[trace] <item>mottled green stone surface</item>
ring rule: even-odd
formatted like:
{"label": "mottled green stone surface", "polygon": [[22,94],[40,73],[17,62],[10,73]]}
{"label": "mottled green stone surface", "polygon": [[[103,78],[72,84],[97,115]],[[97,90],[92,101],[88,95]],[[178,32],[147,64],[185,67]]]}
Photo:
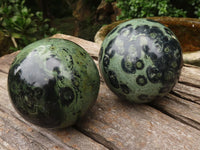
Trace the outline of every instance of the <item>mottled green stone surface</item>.
{"label": "mottled green stone surface", "polygon": [[179,42],[175,36],[170,29],[159,23],[152,20],[144,19],[134,19],[119,25],[110,32],[106,37],[102,44],[101,50],[99,56],[99,60],[100,70],[103,76],[105,81],[110,89],[116,94],[122,98],[126,99],[132,102],[141,103],[146,103],[159,98],[167,94],[173,87],[177,81],[179,77],[182,65],[182,53],[181,48]]}
{"label": "mottled green stone surface", "polygon": [[61,39],[44,39],[33,43],[24,48],[16,57],[9,71],[8,82],[8,89],[13,105],[20,114],[27,120],[39,126],[50,128],[60,128],[72,125],[85,114],[90,107],[95,103],[98,94],[100,81],[97,68],[93,60],[85,50],[76,44],[70,41]]}

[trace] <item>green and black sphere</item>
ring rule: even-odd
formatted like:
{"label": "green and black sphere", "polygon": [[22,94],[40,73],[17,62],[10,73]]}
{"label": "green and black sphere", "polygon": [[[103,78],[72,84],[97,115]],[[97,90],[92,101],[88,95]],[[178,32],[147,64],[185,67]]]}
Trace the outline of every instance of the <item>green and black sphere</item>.
{"label": "green and black sphere", "polygon": [[99,62],[100,70],[104,79],[108,86],[115,94],[132,102],[141,103],[146,103],[163,96],[167,94],[174,86],[178,79],[180,75],[182,64],[182,53],[180,44],[173,32],[168,28],[161,24],[155,21],[147,19],[132,19],[134,20],[127,21],[119,25],[112,30],[105,38],[102,44],[99,56]]}
{"label": "green and black sphere", "polygon": [[13,105],[22,117],[34,124],[42,127],[51,128],[61,128],[70,126],[80,119],[96,101],[99,89],[100,82],[98,70],[93,60],[85,50],[73,42],[61,39],[48,38],[50,39],[44,39],[33,43],[25,47],[16,57],[10,68],[8,78],[8,89]]}

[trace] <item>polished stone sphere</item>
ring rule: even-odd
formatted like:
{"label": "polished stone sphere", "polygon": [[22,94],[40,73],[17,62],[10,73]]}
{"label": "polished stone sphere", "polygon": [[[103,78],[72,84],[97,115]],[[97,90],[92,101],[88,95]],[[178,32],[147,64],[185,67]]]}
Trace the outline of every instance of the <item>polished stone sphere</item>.
{"label": "polished stone sphere", "polygon": [[23,118],[32,123],[39,126],[49,128],[61,128],[70,126],[80,119],[96,101],[99,89],[100,81],[98,70],[93,60],[84,49],[73,42],[62,39],[49,38],[37,41],[27,46],[17,55],[10,68],[8,78],[8,89],[10,97],[14,107]]}
{"label": "polished stone sphere", "polygon": [[178,80],[181,70],[182,64],[182,53],[180,44],[173,32],[168,28],[161,24],[155,21],[147,19],[135,19],[122,23],[113,29],[105,38],[102,44],[101,49],[99,55],[99,64],[101,73],[106,83],[111,90],[120,97],[129,101],[137,103],[146,103],[156,99],[160,98],[170,92]]}

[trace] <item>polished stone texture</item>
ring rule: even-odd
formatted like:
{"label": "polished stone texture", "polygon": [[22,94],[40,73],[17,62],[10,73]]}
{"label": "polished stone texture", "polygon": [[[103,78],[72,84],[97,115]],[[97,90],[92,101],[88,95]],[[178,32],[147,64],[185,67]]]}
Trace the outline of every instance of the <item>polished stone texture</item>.
{"label": "polished stone texture", "polygon": [[73,42],[67,40],[52,38],[44,39],[33,43],[24,48],[17,56],[10,67],[8,79],[8,90],[14,107],[25,119],[33,123],[42,127],[53,128],[59,128],[71,126],[84,115],[87,111],[95,102],[98,94],[100,81],[97,68],[93,60],[85,50]]}
{"label": "polished stone texture", "polygon": [[159,23],[155,21],[148,19],[135,19],[122,23],[116,27],[107,35],[102,44],[101,49],[99,56],[99,60],[100,70],[109,88],[116,94],[122,98],[126,99],[132,102],[141,103],[146,103],[163,96],[167,94],[173,87],[178,80],[180,73],[182,65],[182,53],[181,48],[179,42],[174,34],[170,29]]}

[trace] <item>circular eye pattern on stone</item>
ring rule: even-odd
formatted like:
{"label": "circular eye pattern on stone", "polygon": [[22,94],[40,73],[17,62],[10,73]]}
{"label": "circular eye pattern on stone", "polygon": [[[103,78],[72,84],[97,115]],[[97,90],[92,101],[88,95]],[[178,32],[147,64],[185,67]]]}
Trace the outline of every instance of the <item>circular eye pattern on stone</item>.
{"label": "circular eye pattern on stone", "polygon": [[182,53],[180,45],[178,40],[170,29],[159,23],[153,20],[145,19],[134,19],[123,23],[119,25],[108,34],[103,41],[99,55],[100,59],[99,60],[100,71],[108,86],[115,94],[125,98],[127,100],[132,102],[141,103],[146,103],[163,96],[167,94],[173,87],[177,81],[179,77],[182,66]]}

